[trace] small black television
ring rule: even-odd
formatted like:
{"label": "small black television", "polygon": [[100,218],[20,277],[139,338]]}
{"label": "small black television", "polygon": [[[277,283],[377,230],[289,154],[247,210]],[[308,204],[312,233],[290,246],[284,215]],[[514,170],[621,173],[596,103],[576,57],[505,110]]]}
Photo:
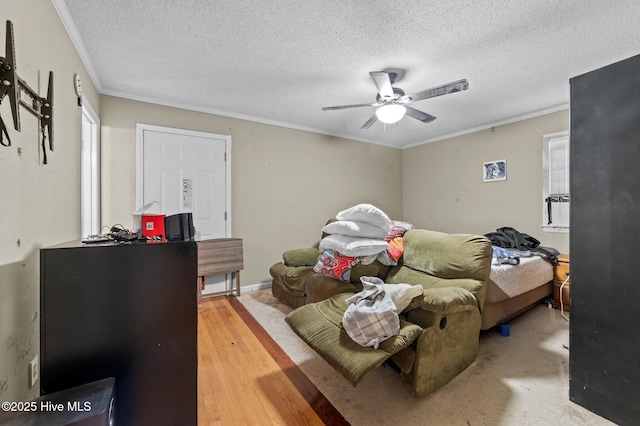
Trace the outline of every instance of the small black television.
{"label": "small black television", "polygon": [[194,239],[195,235],[195,229],[193,223],[192,213],[180,213],[177,214],[166,216],[164,220],[166,239],[169,241],[190,241]]}

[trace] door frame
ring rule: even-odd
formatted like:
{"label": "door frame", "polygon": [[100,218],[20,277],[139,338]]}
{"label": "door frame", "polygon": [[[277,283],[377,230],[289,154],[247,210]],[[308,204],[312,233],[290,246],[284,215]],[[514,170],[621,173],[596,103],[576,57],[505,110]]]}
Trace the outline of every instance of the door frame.
{"label": "door frame", "polygon": [[[80,108],[80,133],[81,137],[80,170],[80,205],[81,209],[80,222],[80,237],[84,238],[92,234],[101,234],[101,155],[100,126],[100,118],[86,98],[82,96]],[[88,215],[89,223],[85,223]],[[88,125],[85,125],[85,118]]]}
{"label": "door frame", "polygon": [[226,214],[225,219],[225,237],[231,237],[231,216],[231,136],[206,132],[190,130],[140,123],[136,123],[136,209],[142,207],[143,203],[143,187],[144,145],[144,131],[151,131],[176,134],[182,136],[189,136],[219,139],[224,140],[225,144],[225,210]]}

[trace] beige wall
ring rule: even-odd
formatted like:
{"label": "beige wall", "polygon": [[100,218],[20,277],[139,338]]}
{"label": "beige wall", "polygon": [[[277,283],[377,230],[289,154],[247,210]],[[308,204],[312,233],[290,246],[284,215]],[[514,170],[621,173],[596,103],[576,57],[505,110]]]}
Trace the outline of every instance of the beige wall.
{"label": "beige wall", "polygon": [[[565,253],[569,253],[569,239],[567,233],[557,233],[543,232],[541,228],[543,207],[542,192],[542,135],[569,130],[569,111],[563,111],[458,137],[403,150],[403,207],[405,219],[419,227],[448,232],[459,232],[484,234],[504,226],[511,226],[540,240],[542,245],[554,247]],[[482,183],[482,162],[503,159],[507,160],[507,181]]]}
{"label": "beige wall", "polygon": [[372,203],[394,218],[402,218],[402,154],[400,150],[283,128],[112,97],[103,96],[101,102],[102,150],[103,226],[119,223],[131,226],[130,213],[135,210],[136,123],[141,123],[231,135],[232,211],[232,237],[243,238],[245,258],[241,279],[243,285],[270,282],[269,267],[280,259],[283,251],[298,247],[309,247],[318,243],[323,225],[340,210],[362,202]]}
{"label": "beige wall", "polygon": [[13,127],[8,96],[0,107],[0,113],[7,126],[12,143],[11,147],[0,146],[0,194],[2,217],[0,221],[0,401],[19,401],[39,395],[39,382],[31,390],[28,386],[28,364],[39,351],[40,318],[39,299],[39,248],[79,238],[79,189],[80,117],[73,86],[73,74],[80,73],[86,95],[97,110],[98,96],[75,49],[49,0],[1,0],[0,5],[0,56],[5,56],[5,31],[7,19],[13,22],[18,75],[34,90],[38,90],[38,72],[40,76],[40,94],[46,94],[49,70],[54,72],[54,152],[47,152],[49,164],[42,165],[38,120],[22,107],[20,111],[22,132],[17,132]]}

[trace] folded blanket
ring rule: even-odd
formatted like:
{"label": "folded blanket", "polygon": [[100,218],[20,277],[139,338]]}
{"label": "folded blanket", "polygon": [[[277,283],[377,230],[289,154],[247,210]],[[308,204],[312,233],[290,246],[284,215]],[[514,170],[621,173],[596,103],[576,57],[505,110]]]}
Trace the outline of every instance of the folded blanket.
{"label": "folded blanket", "polygon": [[322,251],[329,249],[335,250],[341,254],[347,256],[360,257],[365,256],[374,255],[386,250],[388,246],[387,242],[381,239],[364,238],[349,236],[335,234],[333,235],[328,235],[320,241],[319,248]]}
{"label": "folded blanket", "polygon": [[332,249],[326,249],[320,255],[316,264],[313,269],[316,273],[328,276],[344,282],[349,282],[351,275],[352,267],[360,262],[359,258],[356,257],[344,256]]}

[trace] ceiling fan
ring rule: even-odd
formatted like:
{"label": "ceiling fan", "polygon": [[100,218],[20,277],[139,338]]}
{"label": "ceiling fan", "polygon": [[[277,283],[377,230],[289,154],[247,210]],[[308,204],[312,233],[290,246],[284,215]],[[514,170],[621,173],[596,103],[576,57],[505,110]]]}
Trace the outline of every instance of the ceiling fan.
{"label": "ceiling fan", "polygon": [[404,117],[405,114],[424,123],[429,123],[436,119],[436,117],[418,110],[408,105],[408,104],[422,100],[468,89],[469,85],[466,79],[463,79],[438,86],[408,95],[401,89],[393,86],[398,74],[394,72],[378,71],[373,71],[369,73],[379,91],[376,97],[376,102],[372,103],[347,105],[327,107],[322,108],[323,111],[345,109],[363,107],[377,107],[374,115],[361,126],[361,129],[368,129],[379,120],[386,124],[395,123]]}

